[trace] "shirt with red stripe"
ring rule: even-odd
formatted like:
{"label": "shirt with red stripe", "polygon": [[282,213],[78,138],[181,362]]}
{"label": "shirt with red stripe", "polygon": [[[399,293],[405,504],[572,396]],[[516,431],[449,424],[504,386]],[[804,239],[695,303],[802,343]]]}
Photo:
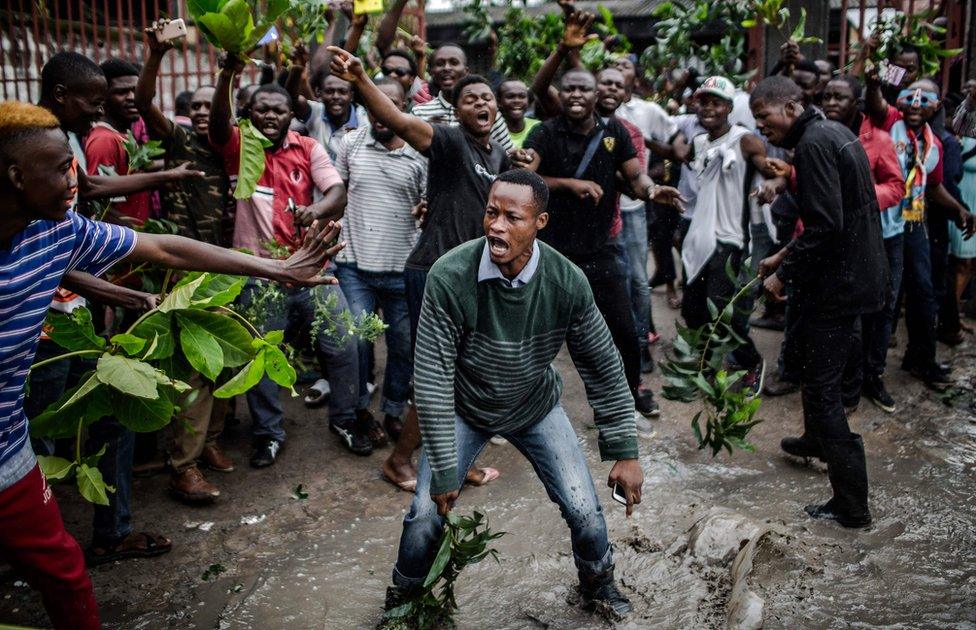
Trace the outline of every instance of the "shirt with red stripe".
{"label": "shirt with red stripe", "polygon": [[[123,145],[126,136],[105,122],[99,122],[90,131],[85,141],[86,170],[88,175],[102,175],[99,166],[111,167],[116,175],[129,175],[128,156]],[[134,219],[139,226],[150,217],[151,202],[150,194],[147,190],[111,199],[113,206],[121,213]]]}
{"label": "shirt with red stripe", "polygon": [[[265,150],[265,169],[258,181],[254,194],[249,199],[238,199],[233,240],[234,248],[245,248],[259,255],[269,256],[264,244],[270,241],[296,249],[300,244],[292,213],[288,212],[288,202],[291,198],[297,206],[307,206],[314,202],[317,194],[322,194],[342,180],[322,146],[314,140],[289,130],[280,148]],[[239,168],[241,142],[239,129],[235,127],[228,143],[214,147],[224,160],[225,168],[232,184],[236,185]]]}

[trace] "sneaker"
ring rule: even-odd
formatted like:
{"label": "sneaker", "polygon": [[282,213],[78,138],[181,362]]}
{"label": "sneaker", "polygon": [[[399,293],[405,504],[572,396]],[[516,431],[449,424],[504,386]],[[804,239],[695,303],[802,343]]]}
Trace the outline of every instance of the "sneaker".
{"label": "sneaker", "polygon": [[499,435],[493,435],[489,440],[492,444],[500,446],[507,444],[508,442],[503,436]]}
{"label": "sneaker", "polygon": [[356,455],[367,456],[373,452],[373,445],[365,434],[355,430],[351,425],[339,424],[330,421],[329,426],[331,431],[339,437],[341,443],[347,450]]}
{"label": "sneaker", "polygon": [[620,617],[633,611],[630,600],[623,595],[616,586],[612,571],[608,572],[609,578],[601,577],[589,583],[581,580],[580,589],[584,611],[609,611]]}
{"label": "sneaker", "polygon": [[795,392],[799,390],[799,386],[795,383],[781,378],[777,373],[773,373],[766,378],[762,390],[764,394],[773,397],[787,395]]}
{"label": "sneaker", "polygon": [[636,411],[645,417],[656,417],[660,415],[660,411],[659,406],[654,399],[653,393],[649,390],[645,389],[639,389],[635,402]]}
{"label": "sneaker", "polygon": [[250,460],[250,465],[255,468],[263,468],[268,467],[274,464],[278,455],[283,447],[283,442],[272,439],[266,439],[256,445]]}
{"label": "sneaker", "polygon": [[652,374],[655,368],[653,358],[651,354],[649,346],[644,345],[640,350],[641,370],[641,374]]}
{"label": "sneaker", "polygon": [[893,413],[898,409],[892,396],[887,392],[881,377],[872,377],[866,378],[862,390],[862,394],[884,412],[889,414]]}
{"label": "sneaker", "polygon": [[651,438],[655,436],[656,432],[654,424],[647,418],[642,415],[639,412],[635,412],[635,422],[638,435],[643,438]]}

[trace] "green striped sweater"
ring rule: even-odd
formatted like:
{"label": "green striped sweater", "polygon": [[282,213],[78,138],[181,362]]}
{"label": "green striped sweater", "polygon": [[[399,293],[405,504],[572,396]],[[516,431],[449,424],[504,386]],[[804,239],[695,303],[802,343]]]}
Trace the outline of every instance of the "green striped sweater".
{"label": "green striped sweater", "polygon": [[512,289],[498,278],[478,283],[478,267],[486,239],[482,238],[461,245],[441,257],[429,271],[417,335],[415,359],[415,394],[423,441],[432,471],[431,493],[437,494],[457,489],[455,426],[455,414],[473,426],[490,432],[511,433],[540,421],[558,402],[563,384],[552,363],[565,340],[580,375],[599,430],[599,448],[603,461],[637,458],[634,404],[619,356],[603,318],[596,307],[589,284],[582,272],[554,249],[541,242],[539,267],[526,286]]}

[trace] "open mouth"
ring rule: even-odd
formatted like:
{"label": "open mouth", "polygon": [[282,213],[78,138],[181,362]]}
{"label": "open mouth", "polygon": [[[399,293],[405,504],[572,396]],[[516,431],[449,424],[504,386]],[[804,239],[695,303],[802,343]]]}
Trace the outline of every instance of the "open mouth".
{"label": "open mouth", "polygon": [[489,252],[493,257],[500,258],[506,256],[510,248],[507,243],[502,239],[495,237],[488,237]]}
{"label": "open mouth", "polygon": [[279,131],[277,123],[265,123],[261,128],[262,133],[267,136],[277,136]]}
{"label": "open mouth", "polygon": [[490,113],[486,110],[477,113],[477,119],[480,123],[484,124],[488,124],[490,121]]}

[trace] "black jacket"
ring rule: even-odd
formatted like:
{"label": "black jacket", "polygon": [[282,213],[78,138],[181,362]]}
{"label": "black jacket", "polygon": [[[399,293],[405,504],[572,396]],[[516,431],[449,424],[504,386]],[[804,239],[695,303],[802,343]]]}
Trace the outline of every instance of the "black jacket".
{"label": "black jacket", "polygon": [[802,234],[791,243],[789,252],[777,273],[781,280],[793,282],[794,299],[804,314],[817,317],[835,317],[880,311],[883,306],[889,271],[883,244],[879,210],[868,159],[857,137],[845,126],[825,119],[815,110],[808,108],[794,124],[783,144],[784,148],[794,148],[794,165],[797,177],[795,198],[804,228]]}

